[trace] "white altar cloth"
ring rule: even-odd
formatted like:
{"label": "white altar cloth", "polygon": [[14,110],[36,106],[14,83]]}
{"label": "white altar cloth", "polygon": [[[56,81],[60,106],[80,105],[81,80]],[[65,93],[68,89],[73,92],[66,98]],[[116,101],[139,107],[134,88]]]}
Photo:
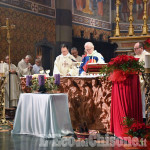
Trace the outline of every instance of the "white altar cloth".
{"label": "white altar cloth", "polygon": [[59,137],[70,134],[73,134],[73,131],[70,119],[68,104],[68,98],[67,94],[61,94],[63,93],[57,94],[40,94],[26,93],[20,95],[18,106],[16,112],[12,134],[27,134],[45,138],[54,138]]}

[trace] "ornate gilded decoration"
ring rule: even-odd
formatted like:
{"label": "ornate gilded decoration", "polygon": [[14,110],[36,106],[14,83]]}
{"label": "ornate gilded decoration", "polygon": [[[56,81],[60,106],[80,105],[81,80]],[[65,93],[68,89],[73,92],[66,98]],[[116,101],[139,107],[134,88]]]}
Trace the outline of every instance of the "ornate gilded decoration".
{"label": "ornate gilded decoration", "polygon": [[7,125],[8,123],[5,118],[5,85],[4,87],[5,81],[5,77],[0,77],[0,125]]}
{"label": "ornate gilded decoration", "polygon": [[143,35],[147,35],[148,34],[148,30],[147,19],[148,19],[147,12],[147,0],[143,0],[144,4],[144,13],[143,17],[144,23],[142,29],[142,33]]}
{"label": "ornate gilded decoration", "polygon": [[134,34],[134,29],[133,24],[132,24],[134,20],[132,12],[133,8],[133,0],[129,0],[129,8],[130,12],[129,21],[130,23],[128,33],[129,36],[133,36]]}
{"label": "ornate gilded decoration", "polygon": [[115,37],[120,36],[120,32],[119,23],[120,20],[119,15],[119,10],[120,0],[116,0],[116,24],[115,35],[113,36],[117,36]]}
{"label": "ornate gilded decoration", "polygon": [[148,72],[144,74],[145,84],[146,89],[145,96],[146,110],[146,124],[149,125],[150,125],[150,83],[149,85],[150,81],[150,69],[149,72]]}
{"label": "ornate gilded decoration", "polygon": [[10,59],[11,61],[10,53],[10,49],[11,39],[10,34],[10,30],[15,28],[15,25],[9,25],[9,20],[10,19],[6,18],[6,26],[1,26],[0,28],[6,30],[7,30],[7,40],[9,47],[8,46],[9,54],[9,71],[10,69]]}

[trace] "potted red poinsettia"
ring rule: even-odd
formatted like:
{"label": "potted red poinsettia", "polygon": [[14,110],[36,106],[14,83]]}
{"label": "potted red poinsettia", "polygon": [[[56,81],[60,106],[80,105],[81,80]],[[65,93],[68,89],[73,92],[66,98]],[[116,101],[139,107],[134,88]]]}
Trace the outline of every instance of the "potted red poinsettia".
{"label": "potted red poinsettia", "polygon": [[144,48],[148,51],[150,51],[150,38],[146,38],[148,39],[144,41]]}
{"label": "potted red poinsettia", "polygon": [[138,61],[139,59],[132,56],[124,55],[119,55],[116,57],[111,59],[109,63],[100,70],[100,73],[105,74],[106,74],[107,77],[108,75],[108,79],[112,81],[122,81],[126,80],[129,75],[132,74],[136,74],[142,72],[144,72],[144,66],[143,68],[144,62],[140,62]]}
{"label": "potted red poinsettia", "polygon": [[139,145],[140,143],[139,147],[141,148],[144,147],[142,148],[149,147],[150,149],[150,126],[149,126],[144,123],[137,122],[134,118],[124,117],[123,122],[122,124],[125,130],[123,131],[125,131],[124,135],[130,136],[133,137],[137,137],[139,140]]}

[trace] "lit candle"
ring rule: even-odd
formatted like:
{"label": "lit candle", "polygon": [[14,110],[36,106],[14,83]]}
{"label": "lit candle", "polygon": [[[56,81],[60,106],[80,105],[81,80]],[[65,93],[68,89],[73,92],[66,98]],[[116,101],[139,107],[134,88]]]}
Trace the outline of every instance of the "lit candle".
{"label": "lit candle", "polygon": [[145,57],[145,68],[150,68],[150,54],[146,54]]}

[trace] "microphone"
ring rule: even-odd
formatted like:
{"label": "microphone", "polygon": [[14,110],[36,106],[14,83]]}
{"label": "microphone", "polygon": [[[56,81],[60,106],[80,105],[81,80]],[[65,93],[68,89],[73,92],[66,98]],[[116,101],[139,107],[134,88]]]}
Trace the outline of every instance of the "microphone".
{"label": "microphone", "polygon": [[69,57],[73,62],[77,62],[77,61]]}
{"label": "microphone", "polygon": [[78,62],[76,60],[72,59],[70,59],[74,62]]}

